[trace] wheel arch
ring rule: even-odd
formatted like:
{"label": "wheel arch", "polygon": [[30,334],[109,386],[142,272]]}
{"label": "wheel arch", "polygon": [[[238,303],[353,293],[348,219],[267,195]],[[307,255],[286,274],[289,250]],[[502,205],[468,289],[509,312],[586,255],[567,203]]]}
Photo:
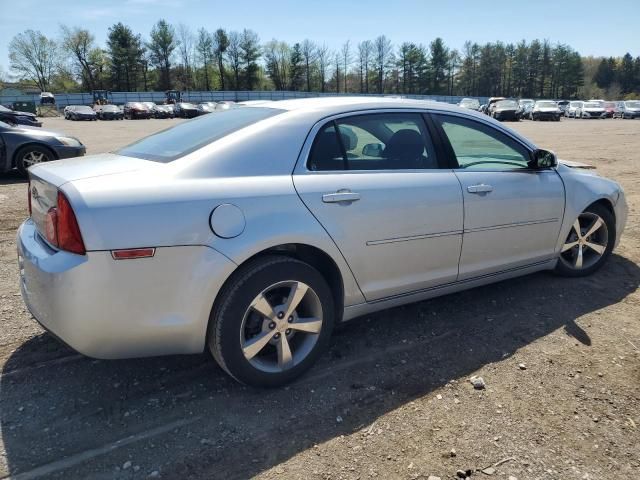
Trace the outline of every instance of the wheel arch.
{"label": "wheel arch", "polygon": [[330,289],[334,300],[336,323],[340,323],[343,317],[345,293],[344,292],[344,280],[340,269],[332,257],[327,253],[321,249],[315,246],[303,243],[287,243],[272,246],[262,250],[250,256],[240,263],[227,278],[218,292],[212,306],[212,311],[214,311],[216,306],[221,299],[220,292],[224,291],[229,282],[233,281],[234,275],[239,269],[250,262],[254,261],[258,258],[273,255],[279,255],[294,258],[310,265],[320,272]]}
{"label": "wheel arch", "polygon": [[595,205],[599,205],[605,208],[610,212],[614,219],[615,222],[616,220],[616,215],[615,211],[614,206],[610,199],[605,197],[603,197],[588,205],[584,210],[586,210]]}
{"label": "wheel arch", "polygon": [[14,168],[17,164],[18,156],[22,150],[28,147],[32,146],[36,146],[47,150],[51,155],[53,160],[57,160],[58,156],[54,150],[47,145],[35,141],[31,141],[20,145],[14,150],[13,155],[11,161]]}

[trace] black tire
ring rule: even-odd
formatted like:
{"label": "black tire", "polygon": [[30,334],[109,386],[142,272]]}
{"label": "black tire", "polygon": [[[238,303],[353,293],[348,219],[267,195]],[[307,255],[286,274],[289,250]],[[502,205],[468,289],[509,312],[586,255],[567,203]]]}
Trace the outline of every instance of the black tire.
{"label": "black tire", "polygon": [[[257,258],[241,267],[232,275],[218,295],[218,299],[211,312],[208,329],[207,344],[217,363],[231,376],[242,383],[256,387],[275,387],[288,383],[304,373],[313,365],[329,343],[335,319],[334,299],[325,279],[316,269],[301,261],[285,256],[266,256]],[[304,283],[310,287],[320,301],[322,312],[322,328],[313,347],[299,363],[280,372],[266,372],[257,368],[244,356],[240,342],[242,323],[245,315],[254,299],[267,288],[277,283],[291,280]]]}
{"label": "black tire", "polygon": [[35,152],[46,156],[46,160],[42,161],[48,161],[55,160],[55,156],[48,148],[38,145],[29,145],[19,149],[15,155],[15,165],[17,169],[21,176],[25,177],[29,176],[27,171],[29,167],[25,162],[24,157],[30,153]]}
{"label": "black tire", "polygon": [[615,218],[609,209],[599,204],[593,204],[582,213],[592,213],[598,215],[604,222],[606,226],[608,238],[606,247],[604,252],[597,261],[588,267],[579,269],[568,266],[560,257],[554,271],[558,275],[569,277],[581,277],[590,275],[600,269],[608,259],[612,251],[616,241]]}

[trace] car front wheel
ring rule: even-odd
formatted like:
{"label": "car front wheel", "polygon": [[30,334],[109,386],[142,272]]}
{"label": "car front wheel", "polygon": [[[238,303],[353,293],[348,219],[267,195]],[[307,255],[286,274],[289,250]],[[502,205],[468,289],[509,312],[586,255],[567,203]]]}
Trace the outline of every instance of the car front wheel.
{"label": "car front wheel", "polygon": [[285,256],[267,256],[251,261],[236,272],[221,291],[211,314],[207,341],[209,348],[219,365],[234,378],[243,383],[258,387],[275,387],[291,381],[302,374],[311,367],[328,344],[333,327],[335,315],[334,300],[330,289],[322,275],[313,267],[301,261]]}
{"label": "car front wheel", "polygon": [[31,166],[40,163],[49,161],[54,159],[53,154],[47,148],[36,145],[32,145],[21,148],[16,154],[16,166],[19,172],[23,176],[27,176],[27,169]]}
{"label": "car front wheel", "polygon": [[560,257],[555,272],[561,275],[575,277],[588,275],[599,269],[606,261],[610,255],[615,243],[615,220],[613,214],[606,208],[601,205],[596,204],[591,206],[581,213],[575,221],[561,249]]}

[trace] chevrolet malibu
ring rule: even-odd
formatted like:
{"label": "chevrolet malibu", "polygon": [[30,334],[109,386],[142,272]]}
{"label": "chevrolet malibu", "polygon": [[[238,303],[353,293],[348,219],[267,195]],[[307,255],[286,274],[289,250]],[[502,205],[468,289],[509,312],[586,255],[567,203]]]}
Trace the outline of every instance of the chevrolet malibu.
{"label": "chevrolet malibu", "polygon": [[283,101],[228,110],[188,121],[111,153],[47,163],[29,168],[30,217],[20,226],[17,243],[22,295],[32,315],[48,330],[82,354],[105,359],[210,351],[221,367],[238,381],[255,386],[274,386],[288,382],[308,370],[327,346],[334,325],[364,314],[542,270],[573,277],[592,274],[606,262],[626,225],[627,207],[621,186],[578,164],[559,163],[552,152],[537,148],[533,143],[485,115],[446,104],[383,98],[325,98]]}

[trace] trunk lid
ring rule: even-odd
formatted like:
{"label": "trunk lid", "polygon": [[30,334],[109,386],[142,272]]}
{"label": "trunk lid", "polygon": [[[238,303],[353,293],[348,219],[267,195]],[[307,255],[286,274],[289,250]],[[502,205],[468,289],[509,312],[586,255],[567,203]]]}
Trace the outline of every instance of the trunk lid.
{"label": "trunk lid", "polygon": [[159,163],[110,153],[106,153],[37,164],[29,169],[31,178],[43,180],[54,186],[59,187],[68,182],[82,179],[116,174],[146,169],[158,168]]}

